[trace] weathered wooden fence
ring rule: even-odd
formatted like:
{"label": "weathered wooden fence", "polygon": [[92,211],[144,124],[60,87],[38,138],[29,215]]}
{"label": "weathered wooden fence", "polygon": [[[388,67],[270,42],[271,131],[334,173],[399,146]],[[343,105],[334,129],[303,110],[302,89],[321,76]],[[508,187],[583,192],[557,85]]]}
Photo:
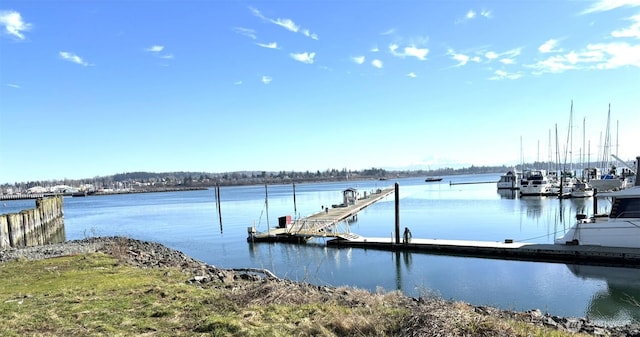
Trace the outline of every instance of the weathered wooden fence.
{"label": "weathered wooden fence", "polygon": [[32,209],[24,210],[18,213],[13,213],[0,215],[0,249],[14,248],[39,245],[57,242],[63,242],[66,238],[64,226],[63,209],[63,197],[61,196],[46,198],[40,198],[36,199],[36,208]]}

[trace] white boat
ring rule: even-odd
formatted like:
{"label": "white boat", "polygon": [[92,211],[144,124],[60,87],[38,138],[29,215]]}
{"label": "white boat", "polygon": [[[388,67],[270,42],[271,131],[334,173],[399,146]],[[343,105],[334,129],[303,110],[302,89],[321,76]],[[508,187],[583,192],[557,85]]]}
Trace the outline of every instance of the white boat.
{"label": "white boat", "polygon": [[523,177],[520,181],[520,196],[536,196],[551,195],[551,185],[546,176],[546,170],[529,170],[524,173]]}
{"label": "white boat", "polygon": [[[566,171],[560,171],[561,175],[559,179],[555,173],[556,172],[551,172],[547,175],[554,178],[548,178],[551,185],[550,190],[551,195],[557,195],[563,197],[570,197],[573,187],[576,182],[576,180],[572,172]],[[553,175],[550,173],[554,173]]]}
{"label": "white boat", "polygon": [[585,198],[592,197],[594,194],[594,190],[588,183],[581,181],[576,181],[572,186],[570,194],[571,198]]}
{"label": "white boat", "polygon": [[[555,244],[566,244],[593,245],[613,247],[640,248],[640,187],[637,183],[636,186],[615,192],[599,194],[612,198],[612,204],[610,214],[606,217],[601,217],[593,216],[588,218],[584,215],[577,215],[577,221],[575,225],[570,228],[564,236],[555,240]],[[640,162],[640,157],[638,157],[636,162]]]}
{"label": "white boat", "polygon": [[613,165],[607,174],[601,174],[599,169],[593,168],[586,169],[586,174],[589,182],[593,188],[600,192],[620,190],[623,187],[624,179],[619,176],[616,171],[616,167]]}
{"label": "white boat", "polygon": [[501,176],[500,179],[497,183],[497,190],[517,190],[520,188],[520,184],[521,174],[516,171],[509,171]]}

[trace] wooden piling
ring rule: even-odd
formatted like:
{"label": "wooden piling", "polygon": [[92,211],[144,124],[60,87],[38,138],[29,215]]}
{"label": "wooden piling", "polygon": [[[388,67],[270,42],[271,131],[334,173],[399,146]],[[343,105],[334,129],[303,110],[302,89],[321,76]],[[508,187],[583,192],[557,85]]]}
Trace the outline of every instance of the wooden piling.
{"label": "wooden piling", "polygon": [[36,208],[22,211],[17,213],[4,214],[0,215],[0,249],[22,247],[39,245],[56,242],[61,242],[65,240],[65,236],[63,213],[63,199],[61,195],[49,198],[40,198],[36,199]]}
{"label": "wooden piling", "polygon": [[394,186],[395,202],[395,242],[396,244],[400,244],[400,227],[399,206],[399,184],[396,182]]}

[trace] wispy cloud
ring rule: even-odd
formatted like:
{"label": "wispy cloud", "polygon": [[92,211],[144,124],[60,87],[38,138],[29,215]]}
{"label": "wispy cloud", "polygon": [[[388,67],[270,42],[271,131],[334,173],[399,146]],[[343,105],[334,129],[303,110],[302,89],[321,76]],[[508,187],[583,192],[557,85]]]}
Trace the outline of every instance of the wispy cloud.
{"label": "wispy cloud", "polygon": [[252,29],[241,27],[233,27],[233,31],[236,33],[255,40],[257,38],[254,29]]}
{"label": "wispy cloud", "polygon": [[640,13],[627,19],[633,23],[629,27],[614,31],[610,34],[614,37],[619,38],[640,38]]}
{"label": "wispy cloud", "polygon": [[380,51],[378,47],[376,46],[374,47],[372,47],[370,51],[374,53],[376,53]]}
{"label": "wispy cloud", "polygon": [[89,66],[90,64],[82,59],[81,57],[75,54],[74,53],[61,51],[62,52],[59,52],[60,57],[64,60],[74,63],[84,66]]}
{"label": "wispy cloud", "polygon": [[408,73],[406,76],[411,78],[415,78],[418,76],[413,72]]}
{"label": "wispy cloud", "polygon": [[351,60],[356,63],[359,64],[363,64],[365,61],[365,56],[357,56],[355,57],[351,57]]}
{"label": "wispy cloud", "polygon": [[158,53],[163,51],[164,50],[164,46],[158,45],[154,45],[150,47],[145,49],[145,51],[151,52],[154,53]]}
{"label": "wispy cloud", "polygon": [[379,69],[383,68],[383,63],[382,61],[378,59],[375,59],[371,61],[371,65]]}
{"label": "wispy cloud", "polygon": [[557,52],[562,50],[555,50],[556,45],[557,47],[558,41],[554,39],[550,39],[548,40],[540,46],[539,45],[538,50],[542,53],[544,53]]}
{"label": "wispy cloud", "polygon": [[481,57],[476,55],[477,56],[472,56],[467,54],[459,53],[454,50],[450,48],[451,49],[448,49],[446,54],[453,60],[457,62],[457,64],[453,66],[455,67],[459,67],[467,65],[469,62],[473,62],[478,63],[482,61]]}
{"label": "wispy cloud", "polygon": [[267,85],[271,83],[272,81],[272,77],[268,76],[262,76],[262,80],[261,78],[262,83],[263,83]]}
{"label": "wispy cloud", "polygon": [[579,14],[587,14],[596,12],[600,12],[609,11],[617,8],[624,7],[640,7],[640,0],[600,0],[593,3],[586,9]]}
{"label": "wispy cloud", "polygon": [[466,13],[465,18],[465,19],[470,20],[476,17],[476,12],[472,10],[470,10]]}
{"label": "wispy cloud", "polygon": [[174,58],[173,54],[163,53],[165,54],[161,53],[166,49],[163,45],[151,45],[153,46],[143,49],[147,52],[159,58],[167,60],[172,59]]}
{"label": "wispy cloud", "polygon": [[10,87],[16,89],[21,89],[21,86],[16,84],[10,83],[6,84],[7,87]]}
{"label": "wispy cloud", "polygon": [[522,77],[522,74],[518,73],[510,73],[503,70],[497,70],[494,72],[494,76],[493,76],[488,79],[493,80],[514,80],[518,79]]}
{"label": "wispy cloud", "polygon": [[15,11],[0,11],[0,26],[4,27],[4,32],[12,36],[21,40],[25,40],[24,32],[28,31],[32,28],[32,24],[24,22],[20,13]]}
{"label": "wispy cloud", "polygon": [[273,19],[265,16],[257,9],[253,7],[249,7],[249,9],[253,15],[263,20],[284,28],[292,32],[296,33],[300,33],[314,40],[318,40],[317,34],[311,32],[307,29],[303,29],[298,25],[291,19],[285,18],[281,18]]}
{"label": "wispy cloud", "polygon": [[447,53],[451,58],[459,63],[454,66],[459,67],[463,66],[467,64],[471,58],[469,55],[461,54],[462,53],[457,53],[452,49],[448,49]]}
{"label": "wispy cloud", "polygon": [[239,80],[237,81],[236,81],[232,84],[237,85],[242,85],[243,83],[243,81]]}
{"label": "wispy cloud", "polygon": [[627,66],[632,66],[640,68],[640,45],[631,45],[625,42],[615,42],[613,43],[589,44],[586,48],[578,51],[573,51],[563,54],[555,55],[528,66],[534,70],[534,74],[551,73],[559,73],[571,70],[605,70],[619,68]]}
{"label": "wispy cloud", "polygon": [[303,53],[291,53],[290,56],[295,60],[304,63],[309,64],[313,64],[314,62],[315,52],[305,52]]}
{"label": "wispy cloud", "polygon": [[493,16],[492,17],[492,12],[490,10],[482,9],[479,13],[475,10],[471,9],[465,13],[463,17],[455,20],[455,23],[458,24],[466,22],[478,18],[478,16],[483,17],[487,19],[491,19]]}
{"label": "wispy cloud", "polygon": [[415,57],[422,61],[426,60],[426,56],[429,52],[429,49],[425,48],[418,48],[414,45],[410,45],[406,47],[404,47],[402,51],[399,51],[399,46],[396,44],[389,45],[389,50],[392,55],[403,58],[408,56],[411,57]]}
{"label": "wispy cloud", "polygon": [[394,28],[390,28],[392,29],[389,29],[380,33],[380,35],[384,35],[383,36],[387,35],[391,35],[395,33],[396,31],[396,29]]}
{"label": "wispy cloud", "polygon": [[257,45],[264,48],[273,49],[278,49],[278,46],[276,42],[272,42],[267,44],[261,43],[256,43],[256,45]]}

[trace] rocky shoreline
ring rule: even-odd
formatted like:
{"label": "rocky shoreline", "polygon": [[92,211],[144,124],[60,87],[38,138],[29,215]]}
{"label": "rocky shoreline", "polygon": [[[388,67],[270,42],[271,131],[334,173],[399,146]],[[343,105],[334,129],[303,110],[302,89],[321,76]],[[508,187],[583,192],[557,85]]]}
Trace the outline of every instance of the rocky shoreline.
{"label": "rocky shoreline", "polygon": [[[39,246],[5,250],[0,250],[0,262],[44,259],[65,256],[100,252],[114,256],[123,263],[141,268],[161,268],[168,267],[177,268],[190,275],[186,282],[205,287],[223,287],[236,289],[243,286],[245,291],[252,291],[252,287],[259,287],[263,290],[270,287],[285,287],[292,292],[299,292],[307,295],[313,293],[318,297],[341,297],[341,301],[345,301],[358,305],[357,291],[337,290],[333,288],[300,283],[278,278],[267,270],[257,269],[221,269],[194,259],[180,252],[157,243],[141,241],[122,237],[97,237]],[[640,324],[636,323],[624,326],[609,327],[599,326],[584,318],[572,318],[547,315],[538,310],[523,312],[517,312],[482,306],[475,306],[472,310],[479,315],[508,319],[535,325],[548,327],[566,331],[584,333],[596,336],[640,336]],[[402,300],[403,305],[415,307],[415,312],[441,312],[456,305],[451,302],[433,298],[411,298],[407,297]],[[435,329],[440,325],[435,321],[443,316],[429,315],[425,317],[415,315],[415,321],[405,323],[403,336],[418,336],[437,332],[437,330],[429,330],[428,325]],[[434,320],[426,325],[425,320]]]}

